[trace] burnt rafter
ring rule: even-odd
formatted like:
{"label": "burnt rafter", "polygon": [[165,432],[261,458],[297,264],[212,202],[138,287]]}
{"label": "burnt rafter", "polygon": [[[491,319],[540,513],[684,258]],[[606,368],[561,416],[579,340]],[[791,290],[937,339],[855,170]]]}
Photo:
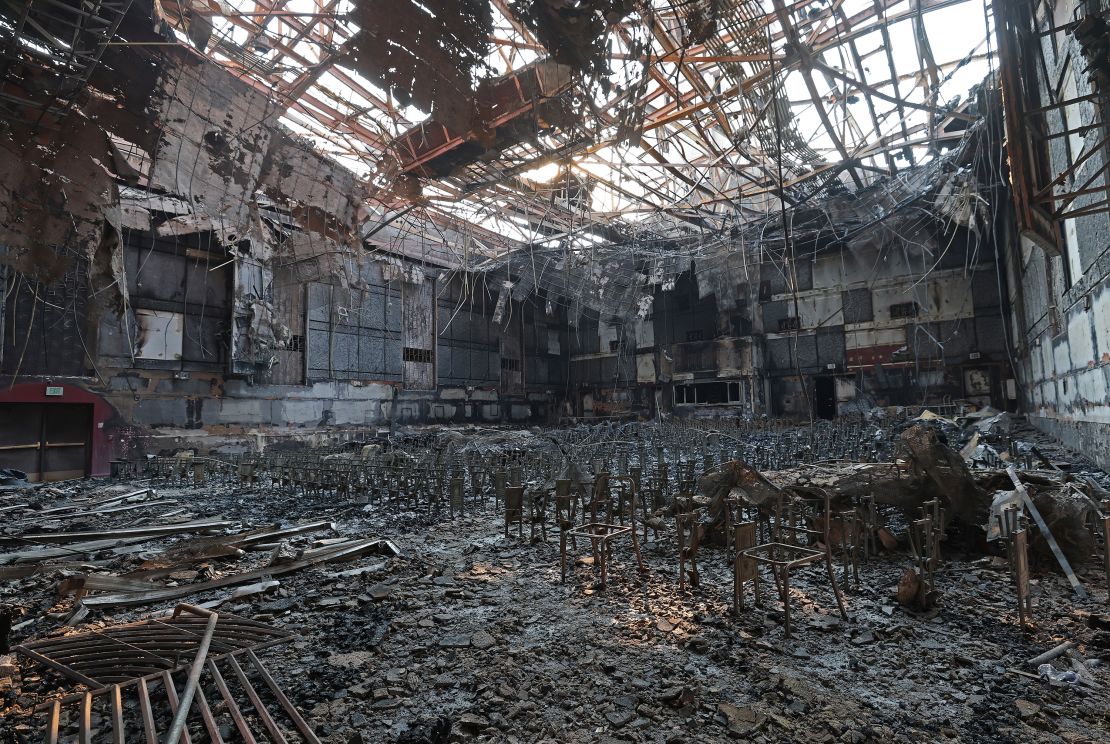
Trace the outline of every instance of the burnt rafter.
{"label": "burnt rafter", "polygon": [[[583,223],[639,222],[660,240],[769,213],[779,198],[791,201],[832,179],[854,190],[916,162],[946,141],[935,129],[976,118],[946,103],[967,90],[945,86],[956,70],[984,62],[992,50],[941,60],[929,14],[963,8],[981,15],[983,0],[839,0],[828,2],[765,0],[666,2],[659,0],[503,0],[430,1],[324,0],[294,7],[285,0],[233,0],[220,4],[190,0],[167,1],[134,5],[101,50],[143,49],[152,59],[172,48],[219,64],[274,102],[281,121],[365,180],[372,203],[397,207],[415,199],[426,210],[520,242],[555,232],[579,232]],[[65,57],[60,26],[42,22],[40,12],[63,13],[64,2],[2,0],[0,33],[33,40],[7,48],[0,102],[10,117],[29,104],[61,110],[97,77]],[[565,163],[592,180],[589,198],[560,205],[535,194],[558,163]],[[497,224],[507,192],[535,215],[545,231]],[[784,163],[781,185],[775,155],[781,149]],[[895,37],[912,40],[907,49],[894,48]],[[108,95],[127,95],[115,86]]]}

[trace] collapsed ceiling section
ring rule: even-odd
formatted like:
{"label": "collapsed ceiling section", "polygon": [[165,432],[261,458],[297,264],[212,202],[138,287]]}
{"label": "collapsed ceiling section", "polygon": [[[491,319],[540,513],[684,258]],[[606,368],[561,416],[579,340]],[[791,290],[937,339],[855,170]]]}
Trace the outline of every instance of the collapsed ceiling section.
{"label": "collapsed ceiling section", "polygon": [[338,64],[364,72],[380,83],[401,107],[416,106],[455,131],[467,132],[473,124],[478,80],[483,77],[485,52],[492,29],[491,8],[486,0],[426,0],[419,2],[384,0],[363,0],[354,6],[349,16],[359,29],[349,41]]}
{"label": "collapsed ceiling section", "polygon": [[[466,0],[159,0],[109,5],[113,17],[82,26],[109,31],[91,40],[62,38],[34,16],[52,3],[6,1],[0,35],[38,35],[33,49],[46,59],[67,61],[42,76],[49,106],[65,106],[108,44],[166,45],[215,61],[274,102],[270,115],[357,176],[366,214],[397,229],[433,223],[461,232],[460,251],[488,257],[522,245],[579,247],[667,240],[687,241],[762,220],[781,206],[799,204],[823,188],[858,190],[939,156],[952,143],[942,133],[964,129],[975,117],[961,97],[990,70],[988,19],[983,0]],[[142,37],[117,21],[124,12],[149,16]]]}

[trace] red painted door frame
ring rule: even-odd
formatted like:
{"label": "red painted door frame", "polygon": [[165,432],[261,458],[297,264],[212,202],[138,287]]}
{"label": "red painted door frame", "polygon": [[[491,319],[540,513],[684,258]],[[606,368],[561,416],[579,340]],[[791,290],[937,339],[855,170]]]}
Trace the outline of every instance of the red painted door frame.
{"label": "red painted door frame", "polygon": [[[0,402],[6,403],[73,404],[89,404],[93,405],[92,428],[90,435],[90,476],[101,477],[109,475],[111,454],[106,429],[107,422],[113,418],[115,412],[111,405],[102,398],[72,383],[49,384],[39,382],[20,383],[10,388],[0,388]],[[61,388],[62,395],[46,395],[48,388]]]}

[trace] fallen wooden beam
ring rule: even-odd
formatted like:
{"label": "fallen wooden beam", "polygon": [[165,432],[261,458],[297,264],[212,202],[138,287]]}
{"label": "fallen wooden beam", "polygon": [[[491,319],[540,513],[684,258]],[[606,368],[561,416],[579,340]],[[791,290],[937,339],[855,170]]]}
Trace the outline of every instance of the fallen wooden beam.
{"label": "fallen wooden beam", "polygon": [[[358,541],[349,541],[345,543],[328,545],[324,547],[306,550],[301,554],[300,558],[310,560],[336,560],[339,555],[348,555],[347,547]],[[379,544],[382,548],[381,552],[396,556],[401,555],[400,551],[395,544],[388,540],[382,539],[377,539],[370,541]],[[355,557],[351,555],[347,557]]]}
{"label": "fallen wooden beam", "polygon": [[151,539],[146,536],[126,539],[105,539],[76,544],[70,544],[65,547],[41,548],[0,554],[0,565],[11,563],[38,562],[58,558],[62,558],[88,554],[119,547],[145,542]]}
{"label": "fallen wooden beam", "polygon": [[335,530],[335,522],[327,521],[318,521],[286,528],[258,531],[239,536],[230,536],[226,544],[240,546],[260,542],[277,537],[285,537],[324,529]]}
{"label": "fallen wooden beam", "polygon": [[0,537],[0,544],[7,544],[24,541],[43,543],[65,543],[115,538],[122,539],[171,535],[225,528],[235,525],[236,522],[221,520],[200,520],[173,524],[155,525],[115,530],[47,533],[29,533],[21,535],[16,538]]}
{"label": "fallen wooden beam", "polygon": [[83,512],[76,516],[81,516],[86,514],[95,515],[109,514],[162,505],[170,505],[180,503],[174,499],[160,499],[162,500],[146,501],[116,506],[99,508],[88,512]]}
{"label": "fallen wooden beam", "polygon": [[103,508],[123,503],[129,499],[153,494],[152,489],[146,488],[122,494],[117,494],[77,501],[70,501],[62,505],[45,509],[35,512],[35,515],[56,515],[95,506],[99,508]]}
{"label": "fallen wooden beam", "polygon": [[196,538],[178,543],[158,557],[146,561],[141,565],[142,571],[131,573],[132,578],[163,575],[180,567],[212,558],[243,555],[245,550],[258,550],[265,540],[290,536],[326,528],[334,530],[334,523],[329,521],[318,521],[286,528],[268,527],[235,534]]}
{"label": "fallen wooden beam", "polygon": [[86,592],[95,591],[138,592],[147,591],[158,587],[150,582],[107,575],[95,574],[74,573],[65,576],[59,583],[57,589],[58,597],[76,593],[79,598],[84,596]]}
{"label": "fallen wooden beam", "polygon": [[302,558],[288,563],[269,566],[204,582],[143,592],[106,595],[84,598],[83,603],[89,607],[109,607],[142,605],[162,601],[179,599],[215,589],[253,582],[261,578],[277,576],[302,570],[319,563],[346,560],[371,552],[381,551],[394,555],[400,554],[397,547],[389,540],[373,539],[361,540],[357,539],[306,554]]}

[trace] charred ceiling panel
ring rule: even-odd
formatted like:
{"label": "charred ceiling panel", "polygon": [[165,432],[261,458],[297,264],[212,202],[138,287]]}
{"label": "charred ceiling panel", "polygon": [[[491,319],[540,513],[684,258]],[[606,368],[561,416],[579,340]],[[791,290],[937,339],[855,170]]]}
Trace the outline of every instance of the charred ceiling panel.
{"label": "charred ceiling panel", "polygon": [[516,0],[510,4],[515,15],[531,30],[557,61],[581,71],[602,76],[608,74],[610,56],[607,44],[607,33],[610,27],[632,12],[640,4],[634,0],[583,0],[574,3],[563,0]]}
{"label": "charred ceiling panel", "polygon": [[[0,99],[0,117],[31,122],[36,127],[56,116],[64,117],[72,103],[84,93],[85,83],[96,68],[104,52],[131,5],[131,0],[99,0],[95,2],[59,2],[55,0],[9,0],[0,4],[5,50],[1,56],[0,77],[4,79],[4,94]],[[22,45],[12,37],[23,39]]]}
{"label": "charred ceiling panel", "polygon": [[434,117],[399,136],[393,146],[402,172],[428,177],[445,177],[480,159],[497,155],[502,150],[523,141],[530,141],[540,132],[555,127],[567,128],[576,118],[568,102],[559,96],[571,85],[571,71],[569,67],[549,61],[542,61],[510,75],[493,81],[483,81],[476,94],[477,113],[468,130],[459,130],[441,118]]}
{"label": "charred ceiling panel", "polygon": [[329,238],[310,231],[291,231],[287,234],[282,235],[276,244],[276,260],[277,266],[288,269],[303,283],[310,281],[328,281],[335,279],[346,285],[357,278],[353,272],[349,254],[343,245]]}
{"label": "charred ceiling panel", "polygon": [[99,248],[109,234],[117,236],[120,216],[118,191],[112,170],[113,149],[105,133],[82,116],[74,114],[68,118],[65,136],[46,137],[42,142],[34,140],[28,131],[15,128],[0,134],[0,242],[11,248],[6,260],[18,270],[48,282],[58,277],[64,270],[51,246],[66,246],[90,256]]}
{"label": "charred ceiling panel", "polygon": [[315,151],[309,143],[299,139],[284,129],[278,129],[273,135],[268,156],[262,173],[260,186],[268,196],[278,201],[294,201],[293,216],[308,229],[342,240],[354,232],[363,190],[354,173]]}
{"label": "charred ceiling panel", "polygon": [[390,91],[402,106],[415,105],[455,132],[467,133],[474,115],[474,95],[489,47],[493,26],[490,4],[485,0],[364,0],[355,6],[354,19],[361,30],[350,42],[344,62]]}
{"label": "charred ceiling panel", "polygon": [[279,109],[271,99],[212,63],[189,63],[173,64],[166,61],[160,85],[150,106],[162,130],[151,173],[151,185],[187,199],[194,209],[225,225],[229,239],[243,234],[250,225],[250,208]]}
{"label": "charred ceiling panel", "polygon": [[[73,333],[93,338],[105,309],[123,307],[127,302],[120,237],[121,214],[116,176],[125,172],[120,163],[122,158],[102,130],[76,111],[63,122],[64,134],[46,131],[37,137],[17,122],[0,134],[0,243],[8,248],[0,260],[31,281],[51,286],[70,273],[74,257],[91,268],[81,276],[90,302],[81,301],[80,312],[74,315],[76,298],[70,293],[60,306],[66,308],[64,325],[73,324]],[[75,340],[73,336],[48,334],[50,341]],[[39,307],[38,319],[43,321],[47,308]],[[83,355],[74,364],[84,370]]]}

